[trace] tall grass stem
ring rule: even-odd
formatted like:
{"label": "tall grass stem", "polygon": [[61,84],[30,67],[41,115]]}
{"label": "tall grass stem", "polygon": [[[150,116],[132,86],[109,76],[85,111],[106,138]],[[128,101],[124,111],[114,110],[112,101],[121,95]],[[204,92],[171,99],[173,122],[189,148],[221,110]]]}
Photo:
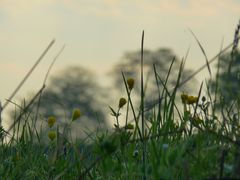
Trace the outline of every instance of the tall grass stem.
{"label": "tall grass stem", "polygon": [[142,126],[142,138],[143,136],[142,142],[143,148],[142,155],[143,175],[142,179],[145,180],[146,178],[146,152],[145,135],[144,112],[144,87],[143,70],[143,53],[144,37],[144,31],[142,32],[141,49],[141,110]]}
{"label": "tall grass stem", "polygon": [[[16,94],[28,78],[32,73],[37,66],[43,58],[47,53],[52,46],[55,42],[55,39],[53,39],[41,55],[32,67],[25,76],[14,91],[13,92],[8,99],[8,100],[12,100],[12,99]],[[3,105],[2,110],[4,110],[7,105],[8,105],[9,101],[6,101]]]}

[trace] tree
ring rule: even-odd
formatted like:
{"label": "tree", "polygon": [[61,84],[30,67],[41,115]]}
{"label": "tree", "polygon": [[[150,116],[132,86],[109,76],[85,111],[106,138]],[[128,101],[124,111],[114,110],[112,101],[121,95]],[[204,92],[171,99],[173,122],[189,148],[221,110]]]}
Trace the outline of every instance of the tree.
{"label": "tree", "polygon": [[[171,71],[167,86],[169,90],[174,87],[175,87],[180,66],[181,63],[172,50],[168,48],[162,48],[155,51],[148,50],[144,50],[144,65],[145,81],[147,81],[147,88],[145,97],[146,105],[150,103],[158,98],[158,92],[156,84],[156,80],[154,72],[153,63],[155,66],[157,72],[163,81],[165,81],[172,61],[175,60],[173,67]],[[135,91],[139,96],[140,94],[140,51],[136,51],[132,52],[126,52],[120,62],[116,64],[111,74],[113,77],[115,86],[118,90],[122,91],[124,86],[123,83],[123,79],[121,73],[122,70],[127,79],[130,77],[135,79],[136,83]],[[189,92],[192,90],[188,84],[181,87],[179,91]],[[184,79],[191,74],[191,70],[184,70],[182,74],[182,78],[180,79]],[[194,78],[190,83],[192,84],[196,82]],[[161,87],[160,92],[163,88],[163,86],[159,86]],[[161,85],[161,82],[158,83]]]}
{"label": "tree", "polygon": [[55,116],[60,126],[65,126],[71,120],[72,113],[75,108],[80,108],[82,115],[78,121],[74,121],[74,125],[72,127],[72,132],[78,136],[83,137],[86,135],[85,133],[100,127],[107,127],[106,118],[103,109],[103,100],[102,97],[105,97],[103,88],[98,85],[94,78],[93,74],[87,70],[83,68],[74,66],[75,67],[69,67],[65,69],[60,73],[56,75],[51,78],[49,83],[44,90],[39,103],[37,99],[36,99],[34,104],[31,107],[31,115],[35,116],[36,111],[37,107],[40,115],[37,119],[38,128],[42,122],[39,117],[43,117],[43,120],[46,120],[50,116]]}
{"label": "tree", "polygon": [[214,93],[217,88],[218,95],[221,99],[221,103],[227,105],[229,105],[236,100],[238,100],[240,96],[240,54],[237,50],[233,53],[226,53],[220,56],[218,64],[217,63],[218,73],[217,78],[213,80],[210,80],[210,85],[212,93],[213,91]]}

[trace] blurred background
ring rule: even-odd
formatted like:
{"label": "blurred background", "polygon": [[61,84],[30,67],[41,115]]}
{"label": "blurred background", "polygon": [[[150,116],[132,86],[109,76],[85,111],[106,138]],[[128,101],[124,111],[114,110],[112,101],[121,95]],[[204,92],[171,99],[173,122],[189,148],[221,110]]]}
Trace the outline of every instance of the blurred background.
{"label": "blurred background", "polygon": [[[130,77],[138,78],[137,71],[141,38],[142,29],[145,31],[144,47],[146,51],[146,65],[151,73],[151,63],[157,63],[161,72],[165,72],[174,56],[180,62],[190,48],[185,67],[187,76],[188,72],[195,70],[205,63],[204,55],[189,30],[190,28],[201,43],[209,60],[219,52],[223,41],[223,47],[233,42],[235,28],[240,16],[240,1],[236,0],[153,0],[149,1],[143,0],[34,0],[0,0],[0,76],[1,88],[0,99],[3,104],[14,90],[53,38],[55,38],[56,42],[14,98],[13,101],[21,105],[24,98],[27,102],[41,87],[50,63],[65,43],[66,47],[54,66],[47,81],[47,86],[43,96],[41,112],[44,118],[54,114],[60,119],[67,119],[71,114],[73,109],[79,107],[84,111],[85,120],[92,126],[96,121],[105,126],[111,126],[108,104],[117,108],[119,97],[126,95],[121,80],[121,68],[125,69]],[[2,114],[4,126],[8,124],[9,115],[16,116],[16,106],[10,103]],[[210,77],[206,67],[194,80],[195,85],[191,92],[197,92],[199,83]],[[212,70],[214,75],[214,64],[211,64]],[[156,97],[148,97],[153,100]]]}

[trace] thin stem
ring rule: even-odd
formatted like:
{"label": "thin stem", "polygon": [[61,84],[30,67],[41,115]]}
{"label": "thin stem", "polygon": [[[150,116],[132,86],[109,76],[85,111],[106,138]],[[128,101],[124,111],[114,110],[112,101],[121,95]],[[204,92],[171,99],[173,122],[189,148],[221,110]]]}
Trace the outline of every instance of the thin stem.
{"label": "thin stem", "polygon": [[143,53],[144,37],[144,30],[142,33],[141,50],[141,109],[142,125],[142,138],[143,136],[142,142],[143,148],[142,155],[143,171],[143,175],[142,179],[145,180],[146,178],[146,173],[145,169],[147,168],[145,168],[146,160],[146,146],[144,138],[145,136],[145,132],[144,134],[145,130],[144,117],[144,89],[143,72]]}

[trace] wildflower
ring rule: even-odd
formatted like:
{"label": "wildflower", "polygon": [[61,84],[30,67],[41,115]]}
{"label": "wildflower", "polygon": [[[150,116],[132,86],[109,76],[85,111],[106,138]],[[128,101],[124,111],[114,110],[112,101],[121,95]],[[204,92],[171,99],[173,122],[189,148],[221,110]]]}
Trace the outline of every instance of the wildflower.
{"label": "wildflower", "polygon": [[126,100],[125,98],[120,98],[119,102],[119,106],[117,107],[121,108],[125,105],[127,101]]}
{"label": "wildflower", "polygon": [[56,137],[56,132],[54,131],[49,131],[48,133],[48,137],[52,142]]}
{"label": "wildflower", "polygon": [[134,85],[134,79],[133,78],[129,78],[128,80],[127,78],[127,83],[130,91],[133,89]]}
{"label": "wildflower", "polygon": [[50,128],[55,124],[56,120],[56,118],[52,116],[50,117],[49,117],[47,121]]}
{"label": "wildflower", "polygon": [[73,121],[74,121],[80,117],[81,116],[81,112],[80,109],[76,109],[73,111],[72,120]]}
{"label": "wildflower", "polygon": [[197,102],[198,101],[198,97],[190,96],[188,96],[187,100],[187,104],[193,104]]}
{"label": "wildflower", "polygon": [[183,93],[181,96],[182,102],[183,103],[185,104],[188,98],[188,95]]}
{"label": "wildflower", "polygon": [[198,101],[198,97],[193,96],[189,96],[189,95],[183,93],[181,96],[182,102],[182,103],[186,104],[185,103],[189,104],[193,104],[197,102]]}

